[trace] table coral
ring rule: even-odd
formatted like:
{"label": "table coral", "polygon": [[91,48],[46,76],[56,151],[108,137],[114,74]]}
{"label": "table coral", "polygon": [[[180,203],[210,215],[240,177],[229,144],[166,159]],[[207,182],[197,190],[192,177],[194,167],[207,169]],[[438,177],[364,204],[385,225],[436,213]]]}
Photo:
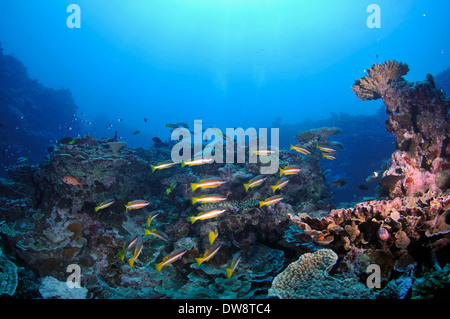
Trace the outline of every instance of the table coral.
{"label": "table coral", "polygon": [[357,97],[364,101],[367,100],[375,100],[381,98],[389,88],[393,85],[394,81],[407,74],[409,70],[409,65],[393,60],[382,63],[373,65],[372,68],[367,68],[367,75],[362,78],[357,79],[352,87],[352,91],[356,93]]}

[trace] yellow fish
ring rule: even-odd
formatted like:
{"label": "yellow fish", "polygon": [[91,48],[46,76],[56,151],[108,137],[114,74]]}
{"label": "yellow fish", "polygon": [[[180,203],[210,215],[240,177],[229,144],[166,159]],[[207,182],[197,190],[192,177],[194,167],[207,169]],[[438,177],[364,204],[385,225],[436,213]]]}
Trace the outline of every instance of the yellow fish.
{"label": "yellow fish", "polygon": [[173,166],[176,164],[177,164],[177,162],[171,161],[166,161],[168,162],[163,162],[159,163],[156,165],[150,165],[153,173],[157,169],[159,170],[172,167]]}
{"label": "yellow fish", "polygon": [[217,237],[218,235],[218,231],[217,227],[213,226],[212,225],[212,229],[209,232],[208,236],[210,245],[212,245]]}
{"label": "yellow fish", "polygon": [[223,201],[227,199],[227,197],[223,195],[203,195],[200,197],[192,197],[192,204],[194,204],[198,202],[208,202],[213,203]]}
{"label": "yellow fish", "polygon": [[177,182],[176,181],[172,181],[174,182],[171,182],[170,186],[166,189],[166,194],[169,195],[171,193],[172,189],[176,187],[177,186]]}
{"label": "yellow fish", "polygon": [[325,158],[331,160],[335,160],[336,158],[334,155],[326,153],[322,153],[323,158]]}
{"label": "yellow fish", "polygon": [[203,179],[198,183],[190,183],[192,191],[194,191],[198,188],[215,188],[220,186],[227,182],[226,181],[222,179],[218,178],[212,178],[208,179]]}
{"label": "yellow fish", "polygon": [[220,215],[226,211],[226,209],[215,209],[207,212],[200,213],[199,215],[192,217],[193,216],[189,217],[189,218],[192,224],[196,221],[198,220],[202,220],[216,217]]}
{"label": "yellow fish", "polygon": [[275,204],[279,202],[283,199],[283,196],[279,195],[275,195],[275,196],[270,197],[263,201],[259,201],[260,207],[261,208],[263,206],[267,206]]}
{"label": "yellow fish", "polygon": [[150,204],[150,202],[143,200],[134,200],[129,202],[125,205],[127,213],[129,210],[138,209],[139,209],[146,206]]}
{"label": "yellow fish", "polygon": [[229,280],[232,276],[232,274],[236,268],[239,263],[241,259],[241,254],[242,253],[238,252],[234,254],[232,259],[231,264],[229,268],[226,268],[227,277]]}
{"label": "yellow fish", "polygon": [[268,149],[262,150],[254,150],[254,148],[251,152],[251,154],[255,154],[261,156],[266,156],[276,153],[276,151],[274,150],[266,150]]}
{"label": "yellow fish", "polygon": [[302,169],[298,166],[293,165],[288,165],[290,166],[286,166],[284,169],[280,169],[280,176],[285,175],[291,175],[299,173],[301,170]]}
{"label": "yellow fish", "polygon": [[187,249],[177,249],[162,259],[164,260],[156,265],[156,269],[158,272],[159,273],[161,271],[162,267],[166,266],[174,262],[182,257],[187,251]]}
{"label": "yellow fish", "polygon": [[243,184],[247,192],[250,188],[252,188],[261,185],[267,178],[267,176],[263,175],[258,175],[250,180],[249,183],[245,184]]}
{"label": "yellow fish", "polygon": [[142,250],[143,244],[143,242],[142,237],[138,236],[138,241],[137,239],[135,250],[133,256],[129,259],[128,260],[129,267],[132,268],[134,264],[135,261],[140,254]]}
{"label": "yellow fish", "polygon": [[136,235],[130,241],[127,246],[124,244],[124,250],[119,252],[119,257],[121,261],[125,261],[124,260],[128,251],[129,250],[134,246],[136,246],[133,256],[127,260],[131,269],[135,261],[141,252],[143,244],[142,236]]}
{"label": "yellow fish", "polygon": [[196,159],[185,161],[181,161],[181,167],[183,167],[187,165],[189,166],[193,166],[205,164],[209,164],[215,161],[214,160],[213,158],[198,158],[200,159]]}
{"label": "yellow fish", "polygon": [[276,185],[269,186],[273,189],[273,192],[274,194],[277,189],[281,189],[282,187],[286,186],[289,181],[290,180],[286,177],[281,178],[279,181],[278,181]]}
{"label": "yellow fish", "polygon": [[316,149],[318,149],[323,152],[328,153],[335,153],[338,152],[334,149],[329,147],[321,146],[320,146],[317,141],[316,144]]}
{"label": "yellow fish", "polygon": [[165,241],[169,241],[169,238],[167,234],[161,231],[154,229],[150,231],[151,230],[145,229],[144,230],[145,236],[150,235],[154,236],[161,239]]}
{"label": "yellow fish", "polygon": [[299,146],[295,146],[291,144],[290,146],[290,150],[294,150],[298,152],[306,155],[310,155],[311,153],[310,151],[303,147]]}
{"label": "yellow fish", "polygon": [[151,223],[153,220],[154,219],[161,213],[157,211],[158,212],[153,212],[149,214],[149,216],[147,220],[147,226],[150,228]]}
{"label": "yellow fish", "polygon": [[221,247],[222,245],[218,243],[217,243],[214,245],[207,251],[205,253],[202,258],[195,258],[196,262],[197,261],[199,267],[203,262],[210,260],[218,251]]}
{"label": "yellow fish", "polygon": [[108,207],[112,205],[115,201],[114,199],[109,199],[101,203],[96,207],[95,208],[95,212],[97,212],[101,209],[107,208]]}

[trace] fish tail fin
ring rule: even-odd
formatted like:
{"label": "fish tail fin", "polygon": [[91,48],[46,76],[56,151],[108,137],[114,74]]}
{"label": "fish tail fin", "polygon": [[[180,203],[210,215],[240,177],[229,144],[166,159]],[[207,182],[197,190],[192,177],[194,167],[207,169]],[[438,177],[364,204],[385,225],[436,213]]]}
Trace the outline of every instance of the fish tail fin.
{"label": "fish tail fin", "polygon": [[154,165],[150,165],[152,170],[152,174],[154,172],[156,168],[155,167]]}
{"label": "fish tail fin", "polygon": [[119,252],[119,258],[121,261],[125,261],[124,260],[125,255],[123,251]]}
{"label": "fish tail fin", "polygon": [[198,199],[197,197],[193,197],[192,200],[192,204],[193,204],[197,203]]}
{"label": "fish tail fin", "polygon": [[166,195],[169,195],[171,191],[171,188],[167,188],[169,189],[166,189]]}
{"label": "fish tail fin", "polygon": [[181,166],[182,168],[187,165],[186,164],[184,161],[183,161],[181,161]]}
{"label": "fish tail fin", "polygon": [[259,208],[260,208],[265,205],[265,202],[263,201],[259,201]]}
{"label": "fish tail fin", "polygon": [[158,271],[159,274],[162,268],[163,264],[162,261],[160,264],[159,262],[156,266],[156,270]]}
{"label": "fish tail fin", "polygon": [[98,205],[96,208],[95,206],[95,212],[97,213],[99,210],[100,209]]}
{"label": "fish tail fin", "polygon": [[198,187],[198,183],[192,183],[190,184],[192,191],[195,191]]}
{"label": "fish tail fin", "polygon": [[195,259],[198,264],[199,267],[203,262],[204,260],[204,258],[195,258]]}
{"label": "fish tail fin", "polygon": [[144,235],[146,236],[151,234],[151,231],[147,229],[144,229]]}
{"label": "fish tail fin", "polygon": [[135,258],[130,258],[128,261],[130,269],[131,268],[132,268],[134,264]]}
{"label": "fish tail fin", "polygon": [[274,194],[276,190],[277,190],[276,185],[272,185],[274,186],[269,186],[272,188],[273,192]]}
{"label": "fish tail fin", "polygon": [[280,168],[280,177],[283,175],[284,171],[285,170]]}
{"label": "fish tail fin", "polygon": [[294,147],[291,143],[290,146],[290,150],[294,149]]}
{"label": "fish tail fin", "polygon": [[244,185],[246,192],[248,192],[249,186],[251,184],[244,184]]}
{"label": "fish tail fin", "polygon": [[316,141],[316,149],[319,149],[320,148],[319,145],[318,141]]}
{"label": "fish tail fin", "polygon": [[230,279],[232,275],[232,268],[226,268],[226,270],[227,278]]}
{"label": "fish tail fin", "polygon": [[196,220],[196,218],[191,216],[190,218],[189,216],[189,219],[191,222],[192,225]]}
{"label": "fish tail fin", "polygon": [[126,209],[127,214],[128,212],[128,206],[126,205],[124,205]]}

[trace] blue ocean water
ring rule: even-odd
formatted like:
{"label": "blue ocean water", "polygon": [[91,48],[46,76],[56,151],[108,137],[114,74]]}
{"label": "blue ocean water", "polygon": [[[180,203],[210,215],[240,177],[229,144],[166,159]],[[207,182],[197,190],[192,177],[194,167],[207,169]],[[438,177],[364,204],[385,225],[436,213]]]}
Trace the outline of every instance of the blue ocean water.
{"label": "blue ocean water", "polygon": [[[9,112],[0,121],[0,177],[6,176],[6,169],[23,164],[38,164],[54,150],[57,140],[88,135],[100,139],[104,136],[126,142],[133,149],[149,150],[154,150],[158,140],[165,142],[170,138],[170,125],[184,123],[193,128],[195,120],[202,120],[203,129],[215,126],[225,132],[226,128],[279,128],[279,147],[288,151],[291,144],[298,143],[293,137],[300,132],[321,127],[338,127],[342,132],[330,138],[343,146],[337,159],[320,163],[327,183],[345,180],[344,185],[330,187],[334,206],[377,196],[376,184],[367,183],[366,178],[379,169],[396,148],[394,136],[386,130],[385,122],[388,118],[383,101],[361,101],[351,89],[356,79],[362,77],[373,64],[395,59],[410,65],[405,80],[412,82],[424,80],[429,72],[433,77],[450,67],[450,31],[447,14],[450,8],[449,0],[418,1],[358,0],[333,1],[329,0],[109,0],[84,0],[44,1],[15,0],[2,2],[0,6],[0,57],[7,79],[0,83],[8,94],[17,93],[13,104],[0,88],[0,106]],[[24,74],[35,80],[24,84],[24,91],[16,91]],[[159,181],[165,187],[174,186],[168,177]],[[50,89],[41,95],[41,86]],[[437,85],[448,85],[448,80]]]}
{"label": "blue ocean water", "polygon": [[[110,123],[126,137],[136,130],[149,135],[164,135],[162,123],[191,122],[200,118],[206,127],[270,127],[276,117],[281,117],[283,123],[296,123],[306,119],[325,119],[332,112],[346,112],[350,114],[374,114],[381,103],[364,103],[356,99],[349,88],[357,77],[364,75],[364,70],[373,63],[395,58],[412,66],[407,80],[422,80],[426,73],[436,74],[450,66],[447,21],[448,1],[379,1],[381,28],[369,28],[367,7],[374,1],[347,0],[338,4],[331,1],[257,0],[179,1],[60,1],[52,3],[19,0],[3,2],[0,14],[0,40],[5,53],[12,54],[25,64],[31,77],[52,88],[69,88],[83,118],[94,124],[83,130],[98,135],[107,134],[106,126]],[[71,3],[79,5],[81,28],[67,28],[66,21],[71,13],[65,11]],[[136,137],[136,144],[145,144],[145,138]]]}

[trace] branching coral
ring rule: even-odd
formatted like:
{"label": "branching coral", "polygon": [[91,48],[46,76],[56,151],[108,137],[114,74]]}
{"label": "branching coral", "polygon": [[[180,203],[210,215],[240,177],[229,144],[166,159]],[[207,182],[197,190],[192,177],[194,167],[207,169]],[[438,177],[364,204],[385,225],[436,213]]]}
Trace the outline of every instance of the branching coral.
{"label": "branching coral", "polygon": [[357,97],[364,101],[369,100],[375,100],[381,98],[392,85],[394,81],[407,74],[409,70],[409,68],[407,64],[391,60],[379,64],[375,64],[370,68],[367,69],[367,75],[362,78],[357,79],[352,87],[352,91],[356,93]]}

